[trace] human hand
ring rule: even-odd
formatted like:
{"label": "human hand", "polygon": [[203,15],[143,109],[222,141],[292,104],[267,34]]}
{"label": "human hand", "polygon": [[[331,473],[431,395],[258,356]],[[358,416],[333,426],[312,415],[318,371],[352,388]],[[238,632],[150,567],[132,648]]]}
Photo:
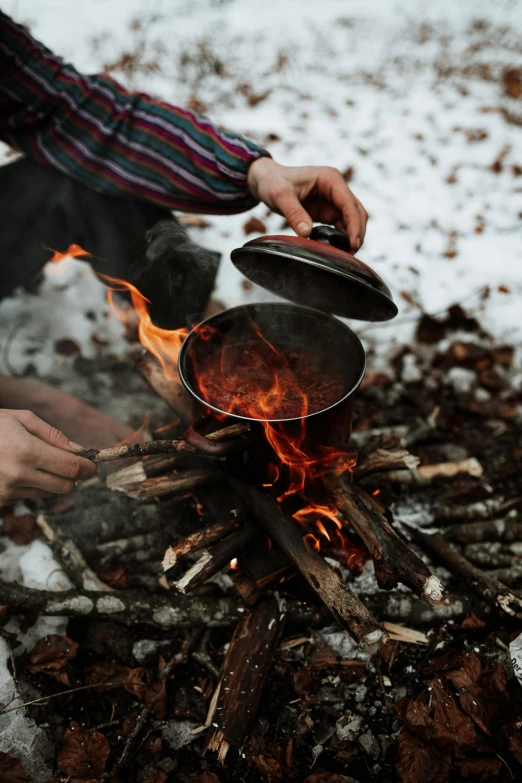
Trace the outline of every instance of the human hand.
{"label": "human hand", "polygon": [[251,194],[257,199],[264,202],[269,208],[285,217],[292,228],[299,236],[308,237],[312,229],[312,221],[331,224],[348,235],[352,249],[357,252],[364,240],[368,215],[365,209],[348,187],[341,174],[337,169],[325,166],[312,166],[294,167],[282,166],[266,156],[255,160],[249,167],[247,183]]}
{"label": "human hand", "polygon": [[0,505],[6,505],[19,499],[42,498],[55,494],[66,494],[74,488],[76,480],[91,478],[96,471],[95,465],[88,460],[73,455],[83,447],[69,441],[63,433],[47,424],[30,411],[0,409]]}

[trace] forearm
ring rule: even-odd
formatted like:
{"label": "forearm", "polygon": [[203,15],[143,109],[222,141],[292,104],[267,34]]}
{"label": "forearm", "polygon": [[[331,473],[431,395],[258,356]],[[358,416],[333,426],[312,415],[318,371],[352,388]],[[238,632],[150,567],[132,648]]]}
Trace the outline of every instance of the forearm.
{"label": "forearm", "polygon": [[220,213],[242,212],[255,204],[248,187],[247,176],[250,164],[266,152],[240,136],[221,131],[208,120],[187,110],[154,100],[145,94],[130,93],[106,75],[86,76],[80,74],[31,38],[27,31],[0,14],[2,37],[0,44],[0,138],[43,163],[53,166],[100,191],[113,194],[124,193],[169,208]]}

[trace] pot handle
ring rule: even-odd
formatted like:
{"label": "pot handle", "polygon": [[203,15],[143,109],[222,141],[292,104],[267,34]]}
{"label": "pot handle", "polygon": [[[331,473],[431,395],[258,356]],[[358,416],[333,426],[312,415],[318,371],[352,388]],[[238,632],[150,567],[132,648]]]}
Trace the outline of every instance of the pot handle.
{"label": "pot handle", "polygon": [[197,430],[213,417],[207,415],[203,415],[190,424],[185,433],[185,441],[196,449],[208,456],[215,457],[220,457],[225,456],[237,450],[239,445],[244,444],[244,436],[235,437],[227,441],[215,441],[209,440]]}
{"label": "pot handle", "polygon": [[349,239],[344,233],[330,226],[324,225],[313,227],[310,236],[311,239],[325,243],[333,246],[348,253],[352,254],[352,251]]}

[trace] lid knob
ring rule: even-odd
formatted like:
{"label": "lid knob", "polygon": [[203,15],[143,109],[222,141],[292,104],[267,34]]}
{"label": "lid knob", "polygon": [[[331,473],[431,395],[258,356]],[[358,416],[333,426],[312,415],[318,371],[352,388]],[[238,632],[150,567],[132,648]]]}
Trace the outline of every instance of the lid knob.
{"label": "lid knob", "polygon": [[321,225],[313,228],[310,235],[310,239],[322,242],[333,246],[352,254],[352,250],[349,239],[344,233],[330,226],[325,225]]}

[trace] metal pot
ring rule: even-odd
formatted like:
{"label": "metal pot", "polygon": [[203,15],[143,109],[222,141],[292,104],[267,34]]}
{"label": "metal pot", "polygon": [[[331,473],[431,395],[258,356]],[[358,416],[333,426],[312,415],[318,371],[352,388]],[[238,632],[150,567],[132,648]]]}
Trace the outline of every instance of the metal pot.
{"label": "metal pot", "polygon": [[[339,372],[344,382],[344,392],[337,401],[326,408],[306,416],[307,435],[317,443],[343,448],[348,444],[353,414],[353,395],[363,379],[365,368],[365,351],[357,335],[342,322],[328,314],[311,308],[289,303],[262,303],[239,306],[212,316],[194,328],[184,341],[178,360],[179,375],[183,384],[195,402],[195,413],[201,415],[211,410],[217,420],[250,421],[253,438],[262,429],[261,420],[225,411],[207,402],[198,382],[193,357],[204,358],[210,350],[215,356],[225,342],[232,347],[252,342],[252,331],[248,328],[252,321],[259,326],[261,332],[268,341],[278,347],[297,348],[320,355]],[[226,453],[228,444],[211,443],[192,426],[187,432],[187,440],[200,450],[213,455]],[[264,420],[282,427],[290,434],[301,426],[302,418],[268,419]]]}

